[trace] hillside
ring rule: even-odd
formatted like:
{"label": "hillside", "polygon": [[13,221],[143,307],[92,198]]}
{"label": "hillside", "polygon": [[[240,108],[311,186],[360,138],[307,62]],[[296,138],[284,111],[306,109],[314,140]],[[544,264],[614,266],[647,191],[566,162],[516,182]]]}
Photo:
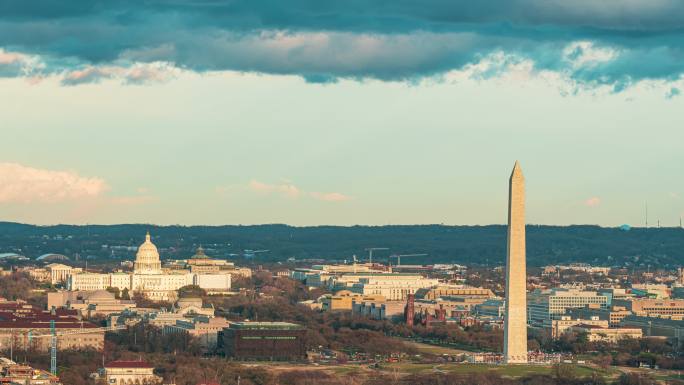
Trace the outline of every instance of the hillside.
{"label": "hillside", "polygon": [[[69,225],[38,226],[6,222],[0,222],[0,252],[17,252],[33,258],[48,252],[59,253],[72,257],[77,253],[81,256],[132,258],[134,251],[113,251],[106,246],[136,246],[141,243],[147,230],[151,231],[154,241],[161,250],[163,258],[175,258],[188,257],[200,243],[215,256],[237,258],[246,250],[266,249],[270,251],[257,255],[258,260],[282,260],[292,257],[298,258],[349,259],[353,254],[365,259],[367,247],[389,247],[390,251],[376,253],[378,259],[386,258],[388,254],[428,253],[427,258],[402,260],[403,263],[430,263],[441,262],[499,264],[504,262],[506,246],[506,227],[501,225],[477,226],[412,225],[392,226],[361,226],[343,227],[335,226],[295,227],[284,225],[230,226],[159,226],[135,224],[78,226]],[[527,225],[528,260],[530,265],[542,265],[550,263],[585,262],[604,265],[622,264],[626,260],[641,263],[664,267],[684,265],[684,230],[677,228],[646,229],[636,228],[628,231],[594,226],[545,226]]]}

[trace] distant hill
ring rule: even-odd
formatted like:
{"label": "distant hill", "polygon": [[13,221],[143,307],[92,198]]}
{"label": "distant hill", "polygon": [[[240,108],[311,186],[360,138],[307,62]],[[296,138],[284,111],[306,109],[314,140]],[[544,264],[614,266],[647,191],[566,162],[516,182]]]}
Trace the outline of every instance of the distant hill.
{"label": "distant hill", "polygon": [[[0,253],[20,251],[24,255],[33,258],[45,253],[59,253],[72,257],[77,253],[81,256],[132,258],[135,252],[119,248],[114,251],[109,246],[137,246],[143,241],[145,232],[150,231],[164,258],[188,258],[201,243],[213,255],[219,257],[240,258],[245,249],[254,250],[264,249],[270,251],[255,255],[257,259],[273,261],[294,258],[350,259],[355,253],[360,259],[366,258],[365,247],[387,247],[391,250],[376,253],[376,259],[385,259],[390,254],[429,253],[427,257],[401,260],[405,263],[479,263],[492,265],[504,263],[506,248],[506,227],[501,225],[475,226],[413,225],[387,226],[332,226],[294,227],[280,224],[248,226],[161,226],[134,224],[77,226],[70,225],[38,226],[0,221]],[[657,267],[671,267],[684,265],[684,230],[677,228],[644,229],[636,228],[626,231],[616,228],[606,228],[595,226],[547,226],[527,225],[528,261],[530,265],[543,265],[551,263],[586,262],[603,265],[622,264],[626,261]]]}

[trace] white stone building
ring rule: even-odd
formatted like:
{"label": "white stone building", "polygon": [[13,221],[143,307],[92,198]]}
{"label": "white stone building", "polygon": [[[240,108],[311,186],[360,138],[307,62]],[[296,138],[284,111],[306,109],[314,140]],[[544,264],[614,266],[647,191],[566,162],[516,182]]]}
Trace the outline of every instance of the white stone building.
{"label": "white stone building", "polygon": [[93,273],[71,274],[67,285],[69,290],[85,290],[89,291],[104,290],[110,287],[117,288],[122,291],[127,290],[131,295],[136,292],[140,292],[150,299],[160,301],[169,301],[177,298],[177,290],[187,285],[196,285],[206,290],[217,291],[229,291],[231,286],[231,274],[223,272],[201,274],[193,273],[187,270],[176,270],[162,269],[159,254],[148,233],[145,242],[138,248],[133,273],[118,272],[109,274]]}
{"label": "white stone building", "polygon": [[370,273],[359,275],[352,274],[342,276],[338,282],[337,289],[340,283],[345,283],[347,290],[364,295],[379,295],[384,296],[388,301],[397,300],[402,301],[406,300],[408,294],[414,294],[419,289],[432,287],[439,284],[439,279],[426,278],[420,275],[412,274],[389,273],[379,274]]}
{"label": "white stone building", "polygon": [[76,268],[62,264],[57,263],[53,263],[45,266],[46,270],[50,273],[50,280],[52,285],[59,284],[63,284],[67,283],[70,276],[74,274],[82,272],[82,268]]}
{"label": "white stone building", "polygon": [[117,385],[157,385],[162,383],[162,378],[154,374],[154,367],[149,363],[142,361],[114,361],[105,365],[104,370],[104,376],[106,384]]}

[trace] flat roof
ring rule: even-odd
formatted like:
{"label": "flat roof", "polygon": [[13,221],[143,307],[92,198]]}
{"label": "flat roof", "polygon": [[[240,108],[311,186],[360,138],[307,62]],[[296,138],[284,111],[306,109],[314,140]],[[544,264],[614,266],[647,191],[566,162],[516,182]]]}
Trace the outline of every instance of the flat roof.
{"label": "flat roof", "polygon": [[105,365],[105,368],[153,368],[152,365],[144,361],[127,361],[122,360],[118,361],[112,361]]}
{"label": "flat roof", "polygon": [[234,322],[230,324],[229,328],[238,329],[261,330],[299,330],[304,328],[300,325],[286,322]]}

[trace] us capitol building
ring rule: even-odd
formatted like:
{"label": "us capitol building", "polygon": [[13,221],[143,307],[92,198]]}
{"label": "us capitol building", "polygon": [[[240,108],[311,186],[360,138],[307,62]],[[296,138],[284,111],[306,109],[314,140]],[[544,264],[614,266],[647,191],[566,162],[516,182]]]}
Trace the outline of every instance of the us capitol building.
{"label": "us capitol building", "polygon": [[[104,290],[110,287],[122,290],[127,289],[130,294],[139,293],[150,299],[158,301],[171,301],[177,299],[177,289],[189,285],[196,285],[208,292],[225,292],[231,289],[231,274],[245,275],[245,269],[236,269],[226,261],[212,259],[204,255],[202,247],[198,249],[198,254],[192,257],[187,263],[190,269],[163,269],[157,248],[151,241],[149,231],[144,242],[138,247],[133,272],[95,273],[83,272],[70,275],[67,284],[68,291],[83,290],[87,291]],[[220,269],[219,264],[231,268],[229,269]]]}

